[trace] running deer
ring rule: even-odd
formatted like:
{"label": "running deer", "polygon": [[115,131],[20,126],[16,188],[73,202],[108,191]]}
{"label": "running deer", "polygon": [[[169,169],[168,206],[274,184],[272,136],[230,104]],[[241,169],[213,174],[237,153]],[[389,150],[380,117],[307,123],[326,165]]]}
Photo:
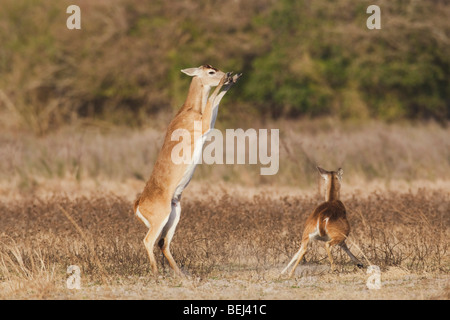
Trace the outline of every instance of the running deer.
{"label": "running deer", "polygon": [[339,200],[343,171],[340,167],[337,172],[333,171],[327,171],[317,166],[319,173],[323,180],[325,189],[325,202],[319,205],[307,219],[299,251],[294,256],[287,266],[282,272],[283,275],[294,262],[295,263],[290,273],[290,278],[294,273],[295,269],[306,253],[308,244],[310,240],[316,240],[325,241],[325,246],[331,265],[332,271],[335,268],[333,258],[330,249],[332,245],[338,245],[348,254],[351,259],[359,268],[363,267],[362,263],[353,255],[346,245],[345,241],[349,234],[350,228],[346,215],[346,210],[344,204]]}
{"label": "running deer", "polygon": [[[174,271],[178,275],[182,275],[170,251],[170,244],[180,217],[181,209],[180,202],[182,193],[189,183],[193,175],[196,166],[199,162],[207,134],[214,126],[220,101],[231,86],[236,83],[241,74],[231,75],[231,73],[225,73],[209,65],[181,70],[185,74],[193,77],[186,100],[168,127],[164,142],[158,156],[151,175],[143,191],[134,202],[134,213],[149,229],[144,239],[144,244],[148,254],[152,270],[154,274],[158,273],[157,265],[153,251],[154,245],[158,240],[158,245]],[[189,132],[191,139],[183,139],[182,143],[186,143],[187,150],[189,150],[186,161],[179,163],[172,161],[172,148],[181,142],[173,139],[172,134],[178,129]],[[209,94],[212,87],[217,87],[211,95]]]}

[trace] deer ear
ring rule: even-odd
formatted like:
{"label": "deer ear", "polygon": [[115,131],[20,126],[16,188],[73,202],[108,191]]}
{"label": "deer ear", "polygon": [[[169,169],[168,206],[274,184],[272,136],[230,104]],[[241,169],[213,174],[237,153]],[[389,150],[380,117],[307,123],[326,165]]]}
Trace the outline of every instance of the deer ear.
{"label": "deer ear", "polygon": [[339,168],[337,172],[337,173],[339,180],[342,180],[343,173],[344,173],[342,168]]}
{"label": "deer ear", "polygon": [[186,74],[193,77],[199,75],[200,69],[201,68],[189,68],[181,70],[181,72],[185,73]]}
{"label": "deer ear", "polygon": [[326,180],[328,178],[328,174],[329,172],[318,166],[317,167],[317,168],[319,172],[319,173],[322,177],[322,178]]}

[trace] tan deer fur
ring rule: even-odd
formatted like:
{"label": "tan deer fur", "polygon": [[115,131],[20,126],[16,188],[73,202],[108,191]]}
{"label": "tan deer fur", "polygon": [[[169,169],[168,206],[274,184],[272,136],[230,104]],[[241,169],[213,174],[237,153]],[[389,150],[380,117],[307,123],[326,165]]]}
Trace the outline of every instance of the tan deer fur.
{"label": "tan deer fur", "polygon": [[[169,264],[176,274],[182,275],[170,251],[170,244],[180,217],[181,209],[180,205],[181,195],[184,189],[188,184],[193,174],[207,134],[216,120],[212,118],[221,100],[230,87],[236,82],[240,75],[231,77],[231,73],[225,73],[209,65],[196,68],[185,69],[181,71],[193,77],[186,101],[171,122],[168,127],[164,142],[158,156],[151,175],[143,191],[134,203],[134,211],[136,215],[149,229],[144,241],[153,273],[157,274],[158,270],[153,250],[155,243],[159,239],[158,244]],[[191,137],[190,142],[190,163],[175,164],[171,158],[172,150],[180,141],[172,141],[172,133],[178,129],[188,130]],[[209,98],[210,88],[218,86]],[[202,123],[201,128],[193,123]]]}
{"label": "tan deer fur", "polygon": [[361,268],[362,264],[350,251],[346,245],[345,242],[350,232],[350,226],[347,219],[346,209],[343,203],[339,200],[343,171],[340,167],[337,172],[333,171],[327,171],[317,166],[317,168],[324,182],[325,198],[325,202],[321,203],[313,212],[306,221],[300,248],[286,267],[282,272],[282,274],[286,272],[289,267],[295,262],[290,274],[292,276],[297,266],[306,253],[308,244],[310,240],[316,240],[325,241],[325,245],[332,269],[334,269],[334,262],[331,254],[330,247],[334,245],[339,245],[349,256],[354,263]]}

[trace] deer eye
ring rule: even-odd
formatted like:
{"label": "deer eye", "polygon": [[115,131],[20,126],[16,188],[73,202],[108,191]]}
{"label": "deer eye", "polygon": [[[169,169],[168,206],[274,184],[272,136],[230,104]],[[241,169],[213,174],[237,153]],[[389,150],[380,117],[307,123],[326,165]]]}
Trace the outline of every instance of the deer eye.
{"label": "deer eye", "polygon": [[208,73],[211,75],[215,74],[215,71],[209,71]]}

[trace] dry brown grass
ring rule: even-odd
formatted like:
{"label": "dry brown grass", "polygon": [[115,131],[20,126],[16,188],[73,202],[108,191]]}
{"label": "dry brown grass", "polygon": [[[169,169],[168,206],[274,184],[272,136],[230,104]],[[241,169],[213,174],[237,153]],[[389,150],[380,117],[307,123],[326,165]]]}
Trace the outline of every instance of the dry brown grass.
{"label": "dry brown grass", "polygon": [[[375,180],[382,180],[387,185],[402,181],[428,180],[432,182],[450,180],[450,127],[442,127],[434,123],[410,124],[387,124],[377,121],[360,124],[342,122],[331,119],[323,119],[315,121],[273,122],[264,124],[253,123],[243,127],[280,129],[280,147],[279,172],[272,176],[260,176],[260,165],[198,165],[193,181],[210,182],[220,181],[248,186],[282,186],[309,187],[316,182],[317,176],[315,166],[319,164],[325,167],[336,168],[340,166],[344,169],[346,185],[363,185]],[[144,182],[148,179],[170,119],[159,119],[158,125],[144,130],[114,127],[69,127],[40,138],[23,132],[0,131],[0,196],[11,190],[28,192],[38,189],[48,181],[72,181],[80,183],[91,181],[101,186],[108,182],[124,183],[128,180],[140,180]],[[226,128],[240,128],[239,124],[234,123]],[[224,133],[224,123],[218,123]],[[248,152],[249,146],[239,146]]]}
{"label": "dry brown grass", "polygon": [[[275,176],[265,177],[259,176],[259,166],[200,165],[193,181],[183,194],[182,217],[172,245],[174,257],[189,278],[183,280],[173,278],[160,257],[161,277],[151,276],[142,240],[147,229],[132,216],[132,204],[136,193],[141,191],[150,172],[162,138],[164,122],[152,129],[138,130],[108,127],[66,128],[57,133],[38,138],[22,132],[2,131],[0,137],[0,298],[76,299],[93,298],[206,299],[211,298],[236,299],[306,299],[323,298],[346,299],[399,299],[448,298],[450,262],[448,256],[450,185],[448,129],[431,123],[418,125],[370,123],[363,125],[326,120],[270,123],[265,127],[280,128],[280,172]],[[348,240],[350,248],[361,260],[381,267],[383,288],[376,291],[366,289],[367,273],[356,269],[339,249],[333,250],[339,273],[330,273],[325,250],[320,243],[314,243],[306,256],[308,263],[299,267],[295,279],[280,278],[279,273],[298,248],[305,218],[319,202],[314,185],[317,177],[314,167],[315,163],[332,168],[342,166],[345,172],[342,198],[348,209],[352,231]],[[82,273],[82,291],[71,291],[66,288],[67,268],[78,264]]]}
{"label": "dry brown grass", "polygon": [[[142,240],[147,229],[132,216],[132,201],[110,194],[95,194],[91,197],[54,196],[46,199],[31,196],[16,202],[0,203],[0,298],[169,298],[174,299],[215,297],[228,299],[253,298],[287,299],[308,298],[395,298],[448,298],[448,286],[450,264],[448,253],[449,219],[449,194],[447,190],[398,193],[374,193],[365,198],[348,195],[345,200],[352,229],[349,240],[350,249],[362,260],[381,267],[383,288],[376,293],[365,287],[368,275],[354,267],[345,255],[338,249],[333,250],[339,273],[331,274],[323,245],[315,243],[307,255],[307,264],[299,266],[295,279],[278,278],[278,273],[298,248],[303,225],[307,215],[319,201],[315,196],[289,196],[275,197],[270,193],[262,193],[251,198],[230,196],[231,191],[224,190],[220,196],[210,193],[197,200],[186,199],[182,205],[182,217],[172,245],[174,257],[188,277],[185,281],[170,277],[170,272],[163,272],[160,278],[152,278]],[[65,288],[66,270],[69,265],[78,265],[82,271],[82,291],[70,291]],[[160,256],[160,271],[169,269]]]}

